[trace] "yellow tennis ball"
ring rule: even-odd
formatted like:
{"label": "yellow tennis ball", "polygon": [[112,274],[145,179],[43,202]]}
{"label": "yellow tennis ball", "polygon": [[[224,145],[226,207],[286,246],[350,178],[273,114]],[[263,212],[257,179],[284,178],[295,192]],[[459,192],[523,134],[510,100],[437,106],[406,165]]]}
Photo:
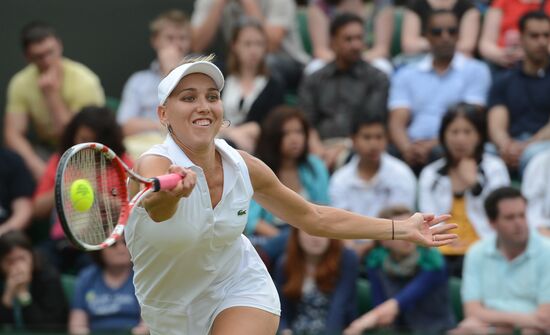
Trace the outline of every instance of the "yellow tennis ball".
{"label": "yellow tennis ball", "polygon": [[70,190],[70,199],[72,204],[75,209],[81,212],[86,211],[90,209],[94,201],[94,194],[93,189],[91,185],[87,180],[83,179],[79,179],[74,181],[71,185]]}

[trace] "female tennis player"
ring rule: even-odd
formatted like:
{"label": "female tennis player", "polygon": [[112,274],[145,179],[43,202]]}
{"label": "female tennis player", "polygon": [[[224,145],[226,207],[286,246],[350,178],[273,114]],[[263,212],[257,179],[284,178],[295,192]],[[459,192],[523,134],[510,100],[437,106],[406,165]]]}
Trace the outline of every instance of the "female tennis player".
{"label": "female tennis player", "polygon": [[[309,203],[299,195],[284,186],[264,163],[248,154],[234,149],[216,136],[223,124],[223,110],[220,95],[225,80],[219,69],[210,62],[211,58],[198,58],[178,66],[161,81],[158,88],[159,101],[158,116],[169,132],[164,143],[153,147],[139,158],[134,167],[140,175],[149,177],[176,172],[184,177],[174,189],[149,195],[132,213],[125,231],[125,237],[134,265],[136,294],[142,309],[142,316],[153,334],[272,335],[276,333],[279,321],[280,305],[276,289],[264,265],[247,238],[242,235],[247,219],[247,210],[252,196],[262,206],[284,221],[313,235],[342,239],[394,239],[407,240],[426,246],[441,246],[453,241],[457,236],[447,232],[456,225],[448,224],[435,225],[448,219],[449,215],[437,216],[418,213],[403,221],[369,218],[346,211]],[[129,192],[136,193],[139,186],[132,181]]]}

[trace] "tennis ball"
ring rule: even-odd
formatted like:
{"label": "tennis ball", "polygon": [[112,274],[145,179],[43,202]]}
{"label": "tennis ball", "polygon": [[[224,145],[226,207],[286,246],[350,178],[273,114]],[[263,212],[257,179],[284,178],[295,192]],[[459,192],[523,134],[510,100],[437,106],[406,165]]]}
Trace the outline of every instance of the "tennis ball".
{"label": "tennis ball", "polygon": [[70,191],[70,199],[72,204],[75,209],[81,212],[86,211],[90,209],[94,201],[94,194],[93,189],[91,185],[87,180],[83,179],[77,179],[71,184]]}

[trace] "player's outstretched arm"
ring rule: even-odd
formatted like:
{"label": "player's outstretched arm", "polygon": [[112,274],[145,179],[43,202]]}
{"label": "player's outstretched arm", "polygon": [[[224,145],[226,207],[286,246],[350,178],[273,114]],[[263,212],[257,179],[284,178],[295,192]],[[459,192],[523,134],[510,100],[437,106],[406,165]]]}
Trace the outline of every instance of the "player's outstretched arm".
{"label": "player's outstretched arm", "polygon": [[[144,177],[149,178],[171,173],[177,173],[185,176],[177,185],[174,189],[168,190],[162,190],[158,192],[152,193],[142,200],[141,204],[147,211],[152,220],[159,222],[170,219],[176,211],[179,200],[183,197],[187,197],[193,189],[196,183],[196,175],[192,170],[173,165],[167,158],[160,156],[152,155],[148,155],[140,158],[136,163],[134,168],[138,174]],[[130,195],[132,198],[139,190],[139,183],[131,181],[129,185]]]}
{"label": "player's outstretched arm", "polygon": [[449,215],[435,216],[431,214],[416,213],[408,219],[395,221],[364,216],[332,207],[316,205],[305,200],[301,196],[284,186],[278,179],[271,169],[260,160],[244,152],[240,152],[247,165],[254,190],[254,197],[256,201],[273,214],[292,225],[313,235],[342,239],[376,239],[381,240],[396,239],[409,241],[426,246],[441,246],[451,242],[458,237],[454,234],[447,233],[450,229],[456,228],[456,224],[443,224],[433,227],[437,224],[449,219]]}

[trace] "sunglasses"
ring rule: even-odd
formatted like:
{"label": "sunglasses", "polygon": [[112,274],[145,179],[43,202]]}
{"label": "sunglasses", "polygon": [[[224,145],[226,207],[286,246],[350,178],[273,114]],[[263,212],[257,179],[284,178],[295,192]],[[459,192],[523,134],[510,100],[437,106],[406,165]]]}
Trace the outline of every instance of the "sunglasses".
{"label": "sunglasses", "polygon": [[429,30],[430,34],[437,37],[442,36],[443,32],[445,31],[451,36],[456,36],[458,33],[458,28],[456,27],[450,27],[446,28],[434,27]]}

